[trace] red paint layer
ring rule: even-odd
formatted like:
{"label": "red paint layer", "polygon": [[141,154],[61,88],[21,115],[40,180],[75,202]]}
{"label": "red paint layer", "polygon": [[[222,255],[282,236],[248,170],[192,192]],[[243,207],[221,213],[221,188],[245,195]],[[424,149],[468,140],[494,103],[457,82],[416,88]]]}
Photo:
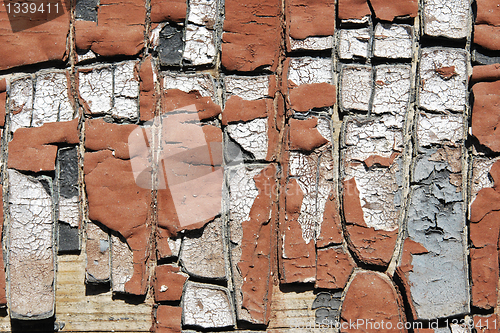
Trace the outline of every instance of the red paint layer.
{"label": "red paint layer", "polygon": [[369,321],[373,323],[386,323],[385,328],[390,322],[394,329],[386,331],[395,332],[408,332],[404,329],[396,329],[399,323],[404,323],[406,320],[401,296],[392,282],[387,275],[376,272],[363,271],[356,273],[352,281],[347,290],[342,307],[341,318],[342,332],[359,332],[380,331],[375,329],[367,329],[363,326],[357,328],[352,328],[347,325],[342,325],[343,322],[355,322],[359,320]]}
{"label": "red paint layer", "polygon": [[236,122],[245,122],[259,118],[264,118],[272,114],[273,107],[273,100],[269,99],[250,100],[245,100],[238,96],[233,95],[226,102],[224,110],[222,114],[222,123],[225,125]]}
{"label": "red paint layer", "polygon": [[180,274],[180,268],[170,265],[160,265],[156,267],[154,285],[154,293],[156,302],[163,301],[179,301],[181,300],[184,284],[187,279],[187,276]]}
{"label": "red paint layer", "polygon": [[500,81],[494,82],[483,82],[475,84],[472,89],[474,96],[474,103],[472,113],[472,134],[478,139],[480,143],[486,146],[490,149],[497,152],[500,151],[500,96],[498,92],[500,88]]}
{"label": "red paint layer", "polygon": [[[109,228],[118,232],[125,238],[133,253],[134,275],[125,285],[125,291],[128,293],[141,295],[145,293],[147,288],[147,274],[146,263],[149,249],[151,204],[151,190],[139,187],[134,179],[128,146],[128,135],[139,126],[133,125],[127,125],[109,124],[99,119],[86,121],[86,136],[85,147],[87,151],[84,158],[84,170],[89,212],[89,219],[102,223]],[[144,159],[144,157],[137,155],[131,157],[137,159]]]}
{"label": "red paint layer", "polygon": [[102,0],[98,8],[97,22],[75,20],[75,41],[77,49],[86,50],[91,50],[100,55],[105,56],[126,55],[130,56],[138,54],[142,49],[144,45],[144,34],[146,15],[145,0],[129,0],[117,2],[112,0]]}
{"label": "red paint layer", "polygon": [[492,81],[495,81],[500,80],[500,64],[491,64],[493,65],[474,66],[472,75],[470,79],[471,82]]}
{"label": "red paint layer", "polygon": [[302,230],[298,220],[300,214],[303,197],[303,193],[299,185],[295,179],[290,179],[287,185],[285,194],[286,206],[285,221],[281,228],[283,246],[281,262],[282,273],[280,276],[282,283],[307,282],[311,282],[315,280],[316,274],[316,264],[315,245],[313,240],[307,245],[302,236]]}
{"label": "red paint layer", "polygon": [[323,218],[323,222],[321,228],[320,234],[317,238],[316,245],[318,247],[324,247],[328,246],[332,244],[342,244],[343,239],[342,234],[342,229],[340,216],[337,202],[338,202],[336,195],[332,191],[330,194],[326,203]]}
{"label": "red paint layer", "polygon": [[272,164],[262,170],[259,174],[254,177],[256,187],[259,192],[250,211],[250,220],[242,222],[243,235],[241,248],[242,252],[240,261],[237,265],[240,270],[244,282],[242,288],[243,298],[242,307],[247,309],[254,323],[267,324],[269,320],[273,280],[273,259],[276,246],[273,235],[275,223],[276,206],[275,197],[277,184],[276,179],[277,170],[275,165]]}
{"label": "red paint layer", "polygon": [[355,178],[344,181],[343,190],[343,204],[347,235],[346,236],[349,246],[358,259],[364,263],[385,266],[389,263],[392,257],[396,243],[398,234],[397,230],[393,231],[375,230],[377,229],[367,227],[364,218],[359,197],[359,191],[356,185]]}
{"label": "red paint layer", "polygon": [[289,125],[290,129],[289,148],[291,150],[299,150],[309,152],[329,142],[324,138],[319,132],[316,127],[317,126],[318,118],[314,117],[310,118],[305,120],[290,119]]}
{"label": "red paint layer", "polygon": [[183,23],[186,17],[187,5],[186,0],[171,0],[167,1],[161,0],[151,0],[151,21],[155,23],[159,23],[167,21],[181,23]]}
{"label": "red paint layer", "polygon": [[317,250],[317,262],[316,281],[315,288],[336,289],[343,289],[346,285],[348,280],[356,266],[354,261],[348,253],[344,252],[342,245],[336,248],[320,249]]}
{"label": "red paint layer", "polygon": [[375,13],[375,16],[381,20],[388,21],[392,21],[398,17],[416,17],[418,13],[418,0],[405,0],[395,1],[389,2],[385,0],[370,0],[370,3]]}
{"label": "red paint layer", "polygon": [[58,148],[57,144],[79,144],[78,118],[72,121],[64,122],[46,123],[39,127],[29,128],[20,128],[15,131],[12,140],[9,144],[9,148],[8,167],[16,170],[37,172],[44,171],[51,171],[55,170],[55,162]]}
{"label": "red paint layer", "polygon": [[311,36],[328,36],[334,34],[334,25],[332,21],[335,17],[335,1],[331,0],[320,1],[310,0],[288,0],[286,4],[289,33],[290,37],[301,40]]}
{"label": "red paint layer", "polygon": [[338,0],[338,11],[339,11],[338,15],[340,19],[360,19],[368,15],[371,15],[371,12],[366,0]]}
{"label": "red paint layer", "polygon": [[153,331],[157,333],[181,333],[181,325],[182,309],[181,307],[177,307],[165,305],[159,305],[156,311],[156,315],[154,318]]}
{"label": "red paint layer", "polygon": [[222,64],[227,70],[234,71],[252,71],[260,67],[269,67],[271,71],[275,71],[278,65],[278,61],[281,38],[281,26],[280,22],[281,2],[277,0],[273,0],[265,2],[254,0],[243,2],[236,0],[229,0],[225,2],[225,17],[223,29],[224,31],[222,39],[222,55],[221,60]]}
{"label": "red paint layer", "polygon": [[476,0],[477,8],[477,14],[475,24],[484,24],[496,26],[500,26],[500,9],[499,2],[495,0]]}
{"label": "red paint layer", "polygon": [[320,108],[332,106],[336,103],[336,91],[335,86],[327,83],[314,83],[310,84],[301,85],[290,90],[289,96],[290,106],[293,110],[300,112],[305,112],[315,108]]}
{"label": "red paint layer", "polygon": [[500,50],[500,27],[491,26],[487,25],[479,24],[480,25],[475,25],[474,30],[474,37],[473,39],[474,43],[479,45],[489,50]]}
{"label": "red paint layer", "polygon": [[149,55],[140,65],[139,73],[140,89],[140,121],[148,121],[153,119],[155,115],[156,103],[156,96],[153,73],[153,65],[151,59],[153,58]]}
{"label": "red paint layer", "polygon": [[[63,1],[63,6],[59,2],[59,7],[62,12],[61,16],[49,20],[40,18],[45,23],[33,26],[33,13],[26,16],[18,15],[10,21],[6,11],[6,6],[0,6],[0,46],[0,70],[8,69],[13,67],[38,63],[48,61],[57,60],[61,61],[66,60],[69,52],[67,48],[67,37],[69,33],[70,21],[70,17],[69,13],[70,7],[68,2]],[[48,2],[54,7],[57,1],[48,1],[43,4],[48,4]]]}

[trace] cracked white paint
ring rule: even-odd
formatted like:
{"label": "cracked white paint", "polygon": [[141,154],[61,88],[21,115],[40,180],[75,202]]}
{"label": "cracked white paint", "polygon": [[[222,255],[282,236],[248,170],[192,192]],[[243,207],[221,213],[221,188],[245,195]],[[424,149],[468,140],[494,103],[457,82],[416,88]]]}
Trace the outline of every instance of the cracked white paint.
{"label": "cracked white paint", "polygon": [[79,197],[75,196],[68,199],[61,196],[60,195],[58,205],[59,214],[58,216],[58,220],[66,223],[73,227],[77,228],[79,225]]}
{"label": "cracked white paint", "polygon": [[[10,219],[8,255],[9,281],[10,290],[9,295],[10,304],[9,309],[13,318],[47,318],[52,316],[54,310],[55,294],[54,288],[55,284],[54,241],[53,230],[54,226],[51,195],[47,191],[39,178],[30,177],[9,168],[9,205]],[[50,186],[50,178],[43,177],[44,181]]]}
{"label": "cracked white paint", "polygon": [[332,188],[333,170],[333,162],[332,158],[331,145],[329,144],[316,149],[312,154],[306,154],[299,152],[291,151],[289,158],[289,177],[295,179],[299,185],[303,194],[303,198],[301,206],[301,210],[298,218],[298,222],[301,226],[302,236],[306,244],[315,239],[320,235],[325,207],[328,197]]}
{"label": "cracked white paint", "polygon": [[187,281],[185,287],[183,298],[183,324],[188,325],[206,328],[217,328],[235,326],[234,318],[228,290],[222,287],[211,285],[198,283]]}
{"label": "cracked white paint", "polygon": [[222,233],[222,221],[217,218],[205,226],[201,232],[201,235],[197,233],[191,236],[191,234],[186,234],[182,242],[180,255],[180,259],[186,271],[191,275],[207,278],[216,278],[221,279],[226,278],[223,240]]}
{"label": "cracked white paint", "polygon": [[412,26],[406,25],[383,23],[378,23],[375,28],[373,46],[373,52],[375,57],[388,58],[394,59],[401,58],[412,58]]}
{"label": "cracked white paint", "polygon": [[317,83],[332,83],[332,63],[330,59],[304,57],[302,58],[293,58],[290,60],[289,67],[288,80],[297,85]]}
{"label": "cracked white paint", "polygon": [[368,15],[360,19],[343,19],[342,18],[341,23],[346,24],[365,24],[370,22],[371,21],[371,17],[372,16]]}
{"label": "cracked white paint", "polygon": [[79,92],[81,97],[86,103],[91,113],[96,114],[111,114],[113,106],[112,96],[113,86],[113,69],[109,66],[95,68],[88,72],[79,72]]}
{"label": "cracked white paint", "polygon": [[114,71],[114,107],[112,112],[113,116],[120,118],[131,119],[136,119],[139,114],[139,107],[138,103],[139,91],[139,82],[134,72],[136,64],[135,60],[115,65]]}
{"label": "cracked white paint", "polygon": [[168,238],[168,240],[167,241],[173,257],[178,257],[180,251],[182,240],[181,238]]}
{"label": "cracked white paint", "polygon": [[79,90],[81,98],[85,101],[91,113],[98,115],[111,115],[117,118],[133,120],[138,118],[139,110],[138,100],[139,94],[139,84],[135,69],[136,61],[128,61],[113,66],[106,66],[96,67],[88,71],[83,71],[79,72]]}
{"label": "cracked white paint", "polygon": [[369,111],[369,104],[372,92],[372,69],[370,66],[356,65],[346,65],[342,67],[341,76],[341,104],[343,109],[351,110]]}
{"label": "cracked white paint", "polygon": [[332,137],[330,120],[326,118],[322,117],[319,117],[317,123],[316,128],[321,135],[327,140],[330,142],[332,141]]}
{"label": "cracked white paint", "polygon": [[411,80],[411,70],[410,66],[400,66],[386,65],[375,67],[375,77],[374,96],[372,108],[372,113],[377,114],[384,114],[388,113],[394,116],[399,128],[403,128],[404,119],[406,112],[407,112],[410,94]]}
{"label": "cracked white paint", "polygon": [[216,53],[215,40],[215,35],[214,31],[203,27],[192,24],[188,24],[186,30],[186,37],[185,46],[183,54],[183,60],[189,64],[195,66],[212,64],[215,58]]}
{"label": "cracked white paint", "polygon": [[113,292],[125,292],[125,285],[132,277],[134,272],[133,261],[133,253],[126,242],[124,242],[118,237],[114,235],[111,235],[111,274],[112,288]]}
{"label": "cracked white paint", "polygon": [[82,62],[86,60],[93,59],[94,59],[98,56],[91,50],[89,50],[83,54],[80,54],[76,53],[76,62],[78,63]]}
{"label": "cracked white paint", "polygon": [[346,147],[345,156],[346,170],[349,169],[348,163],[352,161],[362,162],[372,155],[377,155],[388,159],[394,152],[403,152],[403,140],[402,127],[398,128],[394,126],[394,117],[386,115],[373,119],[363,119],[353,118],[345,120],[345,143]]}
{"label": "cracked white paint", "polygon": [[230,202],[230,217],[231,241],[237,244],[240,244],[243,236],[243,232],[241,228],[241,223],[250,220],[250,211],[258,194],[258,189],[257,189],[253,178],[262,171],[263,167],[239,165],[237,167],[229,172],[229,182]]}
{"label": "cracked white paint", "polygon": [[359,193],[359,198],[363,213],[364,221],[367,226],[376,230],[392,231],[398,228],[399,209],[401,198],[400,196],[401,184],[400,176],[396,175],[401,171],[398,163],[393,163],[389,168],[385,167],[381,168],[372,168],[367,170],[363,164],[356,164],[351,166],[346,181],[354,177]]}
{"label": "cracked white paint", "polygon": [[210,29],[214,29],[213,28],[217,19],[217,0],[189,0],[189,8],[188,21],[201,26],[205,26]]}
{"label": "cracked white paint", "polygon": [[14,132],[19,128],[31,126],[31,121],[33,109],[33,80],[28,76],[13,80],[10,84],[9,99],[9,109],[11,116],[11,131]]}
{"label": "cracked white paint", "polygon": [[494,183],[489,175],[492,165],[497,162],[500,158],[499,157],[490,159],[485,157],[474,157],[473,162],[471,188],[471,197],[470,204],[472,204],[477,196],[478,192],[484,188],[489,188],[493,187]]}
{"label": "cracked white paint", "polygon": [[163,88],[166,90],[171,89],[178,89],[184,92],[188,93],[191,91],[198,91],[202,97],[214,97],[215,93],[214,84],[212,78],[210,74],[181,74],[173,72],[168,72],[164,74]]}
{"label": "cracked white paint", "polygon": [[87,240],[86,243],[86,280],[90,282],[102,282],[109,281],[111,277],[110,256],[110,239],[108,233],[104,232],[101,228],[89,220],[86,225]]}
{"label": "cracked white paint", "polygon": [[469,32],[471,9],[470,0],[450,0],[446,1],[438,0],[423,0],[423,22],[424,34],[432,36],[438,36],[450,38],[466,38]]}
{"label": "cracked white paint", "polygon": [[290,37],[290,47],[292,51],[299,50],[323,50],[332,49],[334,44],[334,36],[326,36],[324,37],[308,37],[302,40],[297,40]]}
{"label": "cracked white paint", "polygon": [[238,318],[251,321],[251,317],[248,313],[242,306],[243,300],[241,290],[244,281],[237,266],[241,259],[242,251],[241,247],[243,236],[243,232],[242,223],[250,221],[250,211],[258,194],[258,190],[255,183],[254,178],[257,175],[263,170],[264,166],[246,166],[242,164],[229,171],[229,177],[230,213],[229,217],[230,235],[230,240],[233,245],[231,247],[231,261],[233,268],[233,280],[236,292],[235,293],[236,309]]}
{"label": "cracked white paint", "polygon": [[227,130],[230,137],[234,140],[245,150],[253,154],[256,160],[263,160],[266,158],[268,149],[268,141],[267,118],[258,118],[247,122],[231,124],[227,125]]}
{"label": "cracked white paint", "polygon": [[418,116],[417,125],[417,138],[419,147],[428,147],[436,144],[440,145],[447,144],[459,145],[463,141],[464,135],[464,128],[463,130],[464,121],[462,115],[448,114],[441,115],[425,113],[426,112],[420,112]]}
{"label": "cracked white paint", "polygon": [[352,59],[356,57],[368,58],[370,54],[369,45],[370,47],[370,32],[368,28],[362,28],[360,29],[344,29],[340,30],[339,35],[339,48],[338,52],[341,59]]}
{"label": "cracked white paint", "polygon": [[45,72],[36,75],[34,100],[33,105],[33,117],[31,126],[35,127],[42,126],[44,123],[62,121],[69,121],[73,119],[73,108],[68,95],[68,84],[67,77],[65,72]]}
{"label": "cracked white paint", "polygon": [[238,96],[246,100],[256,100],[267,97],[274,97],[269,95],[269,82],[270,76],[266,75],[262,75],[258,76],[228,76],[224,77],[224,81],[226,93],[228,97],[234,95]]}
{"label": "cracked white paint", "polygon": [[[421,57],[419,75],[420,73],[420,88],[419,105],[423,108],[434,111],[442,111],[449,110],[462,112],[465,110],[467,89],[467,56],[465,50],[446,48],[430,48],[422,50]],[[443,68],[447,71],[453,71],[447,75],[440,74]]]}

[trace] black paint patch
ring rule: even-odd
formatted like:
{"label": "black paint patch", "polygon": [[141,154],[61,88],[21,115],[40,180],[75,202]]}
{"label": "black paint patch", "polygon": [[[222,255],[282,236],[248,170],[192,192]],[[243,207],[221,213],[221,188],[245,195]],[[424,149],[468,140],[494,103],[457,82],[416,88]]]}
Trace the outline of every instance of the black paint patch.
{"label": "black paint patch", "polygon": [[158,51],[160,61],[160,65],[165,66],[171,66],[180,65],[182,59],[182,55],[184,47],[183,34],[183,27],[176,25],[167,25],[160,31]]}
{"label": "black paint patch", "polygon": [[99,3],[99,0],[77,0],[75,10],[75,16],[77,20],[80,20],[97,22],[97,11]]}
{"label": "black paint patch", "polygon": [[75,252],[80,250],[80,242],[79,231],[78,227],[73,227],[66,223],[59,221],[58,224],[58,253]]}
{"label": "black paint patch", "polygon": [[79,195],[78,182],[78,156],[76,146],[71,148],[63,148],[59,149],[58,154],[59,172],[58,176],[59,184],[59,195],[63,197],[68,199]]}

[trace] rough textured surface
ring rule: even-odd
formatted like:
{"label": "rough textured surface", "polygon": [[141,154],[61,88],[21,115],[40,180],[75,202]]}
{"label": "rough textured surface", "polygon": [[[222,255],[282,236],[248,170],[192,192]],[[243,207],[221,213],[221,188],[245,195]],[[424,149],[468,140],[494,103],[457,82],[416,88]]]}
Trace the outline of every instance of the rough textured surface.
{"label": "rough textured surface", "polygon": [[110,252],[111,242],[109,235],[99,226],[89,221],[86,225],[86,232],[87,236],[86,245],[86,274],[85,279],[87,283],[94,283],[109,282],[111,278]]}
{"label": "rough textured surface", "polygon": [[419,4],[417,0],[405,0],[394,2],[388,2],[384,0],[368,0],[373,9],[377,18],[384,21],[392,21],[397,18],[417,17],[418,12],[418,4]]}
{"label": "rough textured surface", "polygon": [[132,120],[137,119],[139,111],[139,104],[138,100],[139,94],[139,81],[135,72],[135,67],[137,63],[133,61],[129,61],[112,66],[103,66],[92,68],[79,69],[79,91],[81,102],[85,107],[87,112],[96,115],[111,115],[120,119],[128,119]]}
{"label": "rough textured surface", "polygon": [[0,42],[3,46],[0,52],[0,70],[3,70],[14,67],[50,61],[62,61],[67,59],[68,51],[68,47],[66,43],[70,25],[70,3],[65,1],[45,1],[44,5],[51,4],[53,7],[58,3],[60,11],[59,15],[55,14],[38,17],[35,21],[33,15],[18,15],[16,18],[12,17],[14,13],[7,14],[7,6],[1,6],[0,11]]}
{"label": "rough textured surface", "polygon": [[350,110],[369,111],[369,104],[372,92],[372,68],[368,66],[358,65],[344,65],[342,68],[340,77],[341,81],[340,96],[340,103],[343,110]]}
{"label": "rough textured surface", "polygon": [[299,57],[301,58],[290,58],[288,65],[288,83],[290,87],[299,86],[304,84],[323,83],[323,82],[332,83],[333,76],[332,73],[332,64],[329,59],[321,58]]}
{"label": "rough textured surface", "polygon": [[423,5],[423,30],[426,35],[437,37],[443,37],[459,39],[468,37],[469,32],[470,22],[471,8],[469,0],[459,0],[451,2],[444,2],[437,0],[424,0]]}
{"label": "rough textured surface", "polygon": [[134,273],[133,257],[133,253],[125,241],[124,241],[117,236],[111,235],[111,284],[113,292],[126,292],[126,283],[130,281]]}
{"label": "rough textured surface", "polygon": [[485,25],[481,24],[482,25],[475,25],[474,30],[474,40],[473,38],[474,43],[486,49],[495,51],[500,50],[500,36],[499,38],[500,27],[494,26]]}
{"label": "rough textured surface", "polygon": [[148,223],[151,197],[150,190],[139,187],[136,183],[133,174],[130,158],[141,161],[142,156],[130,156],[128,148],[128,141],[130,133],[138,127],[134,125],[126,125],[108,124],[101,120],[88,120],[86,124],[86,137],[85,146],[87,150],[84,157],[86,162],[84,168],[89,214],[89,218],[99,222],[111,229],[120,233],[127,241],[123,248],[130,246],[133,253],[134,273],[132,279],[125,284],[125,291],[134,294],[145,294],[146,282],[146,271],[145,262],[148,248],[149,228]]}
{"label": "rough textured surface", "polygon": [[353,260],[347,252],[340,246],[317,250],[317,267],[315,288],[336,289],[342,289],[346,286],[347,282],[356,266]]}
{"label": "rough textured surface", "polygon": [[411,26],[407,25],[398,24],[378,23],[375,28],[374,32],[373,49],[373,54],[375,57],[395,59],[402,58],[412,58],[412,46],[413,30]]}
{"label": "rough textured surface", "polygon": [[199,278],[220,279],[226,279],[225,265],[222,232],[222,223],[220,219],[216,220],[207,224],[202,230],[190,232],[186,234],[183,240],[180,255],[180,259],[184,268],[189,274]]}
{"label": "rough textured surface", "polygon": [[101,0],[97,12],[97,22],[76,20],[75,25],[75,39],[76,47],[81,50],[90,50],[102,56],[110,56],[123,55],[130,56],[135,55],[142,50],[144,42],[144,34],[146,14],[146,10],[144,0],[129,0],[125,2],[114,2],[110,0]]}
{"label": "rough textured surface", "polygon": [[256,1],[243,3],[237,0],[229,0],[225,2],[225,14],[221,62],[226,69],[232,71],[251,71],[260,68],[268,68],[272,71],[275,71],[278,65],[280,31],[278,28],[280,25],[279,17],[280,13],[281,3],[276,0],[264,3]]}
{"label": "rough textured surface", "polygon": [[57,172],[57,208],[58,214],[57,218],[58,222],[58,252],[78,251],[80,248],[80,220],[79,197],[78,153],[76,147],[60,148],[57,157],[57,164],[56,168]]}
{"label": "rough textured surface", "polygon": [[405,288],[411,293],[412,305],[416,318],[428,319],[451,316],[468,313],[469,309],[468,274],[467,261],[464,252],[464,234],[465,222],[463,218],[463,206],[461,190],[461,164],[460,159],[461,153],[459,148],[447,148],[439,150],[435,149],[425,151],[417,160],[413,172],[413,181],[419,185],[415,186],[412,191],[408,217],[408,237],[425,248],[425,252],[412,254],[412,270],[406,273],[403,279],[407,281]]}
{"label": "rough textured surface", "polygon": [[286,214],[280,223],[283,227],[281,229],[281,280],[286,283],[295,282],[313,282],[316,278],[315,242],[322,233],[322,224],[326,221],[325,212],[332,187],[333,170],[332,166],[330,122],[325,118],[312,117],[305,120],[291,120],[288,137],[288,152],[285,156],[287,177],[286,190],[283,194],[284,198],[283,203],[286,210]]}
{"label": "rough textured surface", "polygon": [[34,178],[9,169],[9,201],[10,223],[9,233],[8,262],[9,289],[11,317],[21,319],[32,318],[41,319],[50,318],[54,314],[55,298],[55,254],[53,238],[54,220],[52,209],[52,181],[47,177]]}
{"label": "rough textured surface", "polygon": [[231,303],[228,290],[222,287],[191,282],[187,282],[183,299],[183,324],[185,325],[206,328],[216,328],[231,327],[235,324],[234,315],[231,308]]}
{"label": "rough textured surface", "polygon": [[498,218],[498,200],[499,196],[498,189],[499,174],[498,172],[500,164],[498,161],[486,161],[485,165],[481,165],[475,162],[474,170],[480,170],[490,176],[492,180],[490,184],[484,182],[477,187],[478,192],[470,207],[470,218],[471,222],[470,231],[470,237],[473,247],[471,251],[472,293],[472,304],[480,308],[487,309],[493,309],[496,305],[498,293],[498,273],[499,267],[497,245],[499,237],[499,228],[496,222]]}
{"label": "rough textured surface", "polygon": [[467,71],[466,62],[466,52],[459,49],[441,48],[424,48],[421,53],[421,59],[419,71],[420,77],[420,89],[419,106],[425,109],[435,111],[443,111],[448,110],[460,112],[464,112],[466,101]]}
{"label": "rough textured surface", "polygon": [[498,89],[500,86],[500,81],[493,82],[481,82],[474,85],[472,89],[474,100],[472,116],[472,133],[479,141],[479,143],[487,147],[493,151],[500,151],[499,137],[499,133],[497,129],[497,125],[500,120],[500,97],[497,93]]}
{"label": "rough textured surface", "polygon": [[168,305],[159,305],[156,310],[154,325],[155,332],[160,333],[181,333],[181,324],[182,308]]}
{"label": "rough textured surface", "polygon": [[308,37],[319,36],[329,36],[334,34],[334,26],[331,21],[334,16],[335,18],[335,3],[331,0],[321,2],[309,1],[288,0],[286,3],[286,9],[288,24],[287,26],[289,30],[288,35],[295,40],[304,40]]}
{"label": "rough textured surface", "polygon": [[410,67],[405,65],[383,65],[375,67],[375,83],[373,97],[372,113],[379,115],[385,114],[389,114],[393,117],[387,119],[387,126],[394,126],[402,129],[410,98],[411,76]]}
{"label": "rough textured surface", "polygon": [[30,76],[26,76],[13,80],[10,85],[9,94],[9,107],[12,117],[11,131],[14,132],[19,128],[26,127],[38,127],[48,122],[67,121],[74,119],[74,110],[68,77],[69,73],[66,71],[40,71],[36,75]]}
{"label": "rough textured surface", "polygon": [[[19,128],[14,134],[12,140],[9,144],[9,152],[8,167],[22,171],[30,171],[35,172],[55,170],[56,158],[58,150],[57,144],[79,144],[78,122],[76,119],[69,122],[49,123],[33,128]],[[25,159],[26,154],[30,154],[30,156],[35,157],[28,160]]]}
{"label": "rough textured surface", "polygon": [[354,19],[362,19],[367,16],[371,15],[370,9],[366,0],[338,0],[338,17],[343,20]]}
{"label": "rough textured surface", "polygon": [[272,236],[276,211],[274,187],[276,183],[277,170],[275,165],[270,165],[266,167],[248,167],[240,166],[230,172],[229,188],[231,200],[230,213],[230,239],[232,246],[231,254],[233,273],[233,282],[236,288],[235,298],[236,302],[236,311],[238,319],[247,321],[257,324],[267,324],[269,319],[272,289],[273,259],[273,253],[276,249]]}
{"label": "rough textured surface", "polygon": [[339,44],[338,53],[340,59],[351,59],[359,57],[362,58],[369,58],[371,54],[371,50],[370,45],[371,39],[370,32],[368,28],[363,28],[359,29],[343,29],[339,31]]}
{"label": "rough textured surface", "polygon": [[162,301],[180,301],[183,293],[184,285],[188,277],[186,274],[181,273],[180,268],[176,266],[172,265],[160,265],[156,267],[154,284],[155,298],[155,302]]}
{"label": "rough textured surface", "polygon": [[356,272],[345,293],[341,314],[341,324],[345,322],[358,322],[363,324],[356,329],[347,325],[347,329],[343,328],[341,332],[355,332],[372,331],[369,326],[368,322],[374,322],[380,324],[384,321],[388,326],[390,322],[394,332],[407,332],[403,329],[396,329],[398,322],[405,322],[406,317],[404,312],[402,299],[395,286],[388,276],[381,273],[366,271]]}

